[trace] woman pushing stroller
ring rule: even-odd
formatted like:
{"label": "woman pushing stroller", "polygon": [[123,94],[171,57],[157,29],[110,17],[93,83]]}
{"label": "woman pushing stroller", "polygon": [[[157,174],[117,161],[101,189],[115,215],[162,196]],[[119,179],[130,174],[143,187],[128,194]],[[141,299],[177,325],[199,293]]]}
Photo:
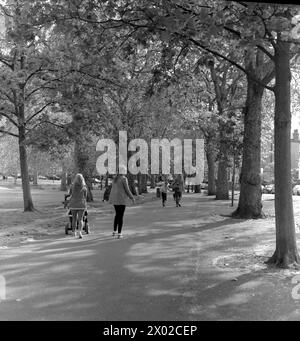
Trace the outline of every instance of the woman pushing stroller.
{"label": "woman pushing stroller", "polygon": [[83,221],[84,213],[86,210],[87,188],[84,178],[82,174],[78,173],[75,177],[70,189],[69,196],[70,194],[69,208],[72,214],[72,228],[73,236],[77,237],[76,236],[76,224],[78,220],[79,237],[80,239],[83,237],[82,234]]}

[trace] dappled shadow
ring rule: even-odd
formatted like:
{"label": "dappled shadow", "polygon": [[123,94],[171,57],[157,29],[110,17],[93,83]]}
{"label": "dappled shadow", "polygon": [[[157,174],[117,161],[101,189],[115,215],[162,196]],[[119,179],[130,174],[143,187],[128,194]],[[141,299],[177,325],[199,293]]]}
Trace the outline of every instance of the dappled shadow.
{"label": "dappled shadow", "polygon": [[[174,207],[161,208],[158,202],[151,202],[144,206],[135,206],[126,208],[124,231],[125,237],[122,241],[110,237],[113,215],[99,215],[95,212],[92,220],[93,233],[82,240],[75,239],[71,237],[43,239],[21,247],[0,251],[0,255],[3,260],[0,266],[0,273],[7,278],[7,301],[0,303],[0,320],[7,320],[185,320],[234,319],[266,319],[295,318],[296,306],[290,296],[290,282],[285,282],[285,278],[271,277],[267,271],[248,271],[237,268],[226,269],[215,266],[216,257],[238,254],[244,252],[262,254],[271,253],[274,243],[274,228],[272,220],[256,221],[247,221],[221,217],[218,213],[229,210],[228,203],[220,202],[211,207],[211,200],[203,197],[191,196],[181,209]],[[279,306],[280,310],[273,308]]]}

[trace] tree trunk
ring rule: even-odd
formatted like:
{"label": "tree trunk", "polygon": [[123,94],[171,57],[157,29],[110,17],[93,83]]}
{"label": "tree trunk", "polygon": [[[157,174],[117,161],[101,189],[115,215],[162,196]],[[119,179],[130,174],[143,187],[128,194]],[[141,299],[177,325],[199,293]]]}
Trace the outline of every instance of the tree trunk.
{"label": "tree trunk", "polygon": [[245,68],[252,76],[252,78],[247,77],[247,98],[244,113],[244,130],[243,153],[243,158],[240,179],[240,194],[238,208],[232,215],[233,217],[244,218],[260,218],[265,216],[262,211],[261,186],[261,177],[260,173],[261,169],[261,114],[262,100],[264,87],[253,81],[253,77],[259,80],[266,85],[274,78],[274,70],[273,61],[264,62],[264,58],[263,54],[260,50],[251,48],[246,51],[245,58]]}
{"label": "tree trunk", "polygon": [[33,184],[34,186],[38,186],[38,170],[36,169],[34,169],[33,180]]}
{"label": "tree trunk", "polygon": [[26,126],[22,125],[19,128],[19,144],[20,162],[21,174],[22,182],[23,198],[24,208],[24,212],[30,212],[34,211],[34,207],[32,199],[30,186],[28,170],[27,153],[26,149],[25,134],[25,127]]}
{"label": "tree trunk", "polygon": [[[89,176],[86,175],[85,178],[86,183],[87,187],[87,202],[92,202],[94,201],[92,192],[93,186],[92,182]],[[83,175],[85,174],[84,172]]]}
{"label": "tree trunk", "polygon": [[220,160],[218,164],[218,172],[216,188],[216,200],[227,200],[229,199],[229,195],[228,176],[227,161],[221,160]]}
{"label": "tree trunk", "polygon": [[142,194],[142,174],[138,173],[137,175],[138,187],[138,191],[139,195]]}
{"label": "tree trunk", "polygon": [[39,154],[37,149],[35,148],[33,149],[32,150],[33,154],[34,152],[33,159],[33,186],[38,186],[38,175],[39,171],[38,162],[38,154]]}
{"label": "tree trunk", "polygon": [[62,161],[62,166],[61,181],[60,190],[66,192],[67,190],[67,172],[66,167],[64,161]]}
{"label": "tree trunk", "polygon": [[156,175],[155,174],[151,174],[150,181],[150,188],[153,189],[154,189],[156,185],[156,180],[155,182],[156,178]]}
{"label": "tree trunk", "polygon": [[236,159],[234,154],[233,159],[232,176],[232,186],[231,193],[232,191],[231,203],[232,208],[234,205],[235,187],[235,181],[236,161],[235,161]]}
{"label": "tree trunk", "polygon": [[216,163],[215,156],[215,152],[211,142],[207,142],[206,149],[207,164],[208,170],[208,196],[211,196],[216,194],[215,174],[215,161]]}
{"label": "tree trunk", "polygon": [[89,157],[86,150],[87,150],[84,145],[83,141],[79,139],[76,139],[75,144],[75,158],[76,172],[82,174],[85,180],[87,187],[87,202],[93,202],[92,187],[92,183],[87,170],[87,165]]}
{"label": "tree trunk", "polygon": [[87,202],[93,202],[92,187],[92,180],[89,173],[88,166],[89,157],[88,152],[89,148],[89,144],[86,140],[87,136],[87,131],[86,133],[85,128],[81,126],[80,117],[78,115],[74,117],[74,121],[76,129],[76,134],[74,150],[75,158],[75,168],[77,173],[81,173],[85,180],[87,187]]}
{"label": "tree trunk", "polygon": [[240,193],[238,207],[232,215],[234,217],[249,219],[260,218],[263,216],[262,210],[261,191],[261,179],[260,175],[261,161],[261,111],[264,88],[256,82],[247,77],[248,86],[247,89],[247,98],[244,110],[244,130],[243,153],[242,166],[240,180]]}
{"label": "tree trunk", "polygon": [[148,193],[147,184],[147,174],[142,174],[141,177],[141,187],[142,193]]}
{"label": "tree trunk", "polygon": [[275,151],[274,155],[275,165],[275,205],[276,227],[276,248],[275,252],[268,262],[284,268],[294,265],[299,266],[299,256],[296,244],[292,194],[291,173],[291,154],[290,145],[291,123],[290,100],[290,82],[291,78],[290,65],[290,43],[280,40],[280,34],[278,34],[278,38],[275,49],[275,75],[276,79],[275,92]]}
{"label": "tree trunk", "polygon": [[226,144],[222,143],[222,136],[223,132],[221,127],[220,138],[221,143],[220,152],[220,159],[218,163],[218,171],[216,189],[216,200],[229,200],[229,194],[228,173],[228,156]]}
{"label": "tree trunk", "polygon": [[71,174],[67,174],[67,186],[70,186],[72,183],[72,178]]}
{"label": "tree trunk", "polygon": [[129,187],[131,192],[132,192],[133,195],[137,195],[137,193],[135,183],[135,176],[133,174],[129,173],[127,175]]}
{"label": "tree trunk", "polygon": [[[219,143],[220,145],[218,169],[218,177],[216,189],[216,200],[229,200],[229,191],[227,171],[228,165],[228,160],[227,139],[224,125],[220,119],[218,128],[219,130]],[[225,86],[224,77],[221,82],[221,78],[217,75],[214,65],[214,61],[210,61],[208,65],[210,69],[215,91],[218,110],[218,116],[224,116],[224,104],[226,97],[226,90]]]}

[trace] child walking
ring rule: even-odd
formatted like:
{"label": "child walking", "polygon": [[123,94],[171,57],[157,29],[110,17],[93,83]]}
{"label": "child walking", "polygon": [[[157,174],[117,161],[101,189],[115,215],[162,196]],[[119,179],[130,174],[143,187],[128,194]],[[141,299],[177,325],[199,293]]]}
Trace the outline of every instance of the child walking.
{"label": "child walking", "polygon": [[165,204],[167,200],[167,191],[169,190],[168,186],[168,182],[166,179],[163,184],[160,187],[161,196],[162,200],[162,206],[165,207]]}
{"label": "child walking", "polygon": [[83,218],[86,207],[87,189],[86,184],[84,178],[82,174],[78,173],[75,177],[69,193],[71,196],[69,203],[69,207],[71,211],[72,215],[72,228],[73,234],[76,238],[76,224],[78,218],[79,237],[81,240],[82,236]]}

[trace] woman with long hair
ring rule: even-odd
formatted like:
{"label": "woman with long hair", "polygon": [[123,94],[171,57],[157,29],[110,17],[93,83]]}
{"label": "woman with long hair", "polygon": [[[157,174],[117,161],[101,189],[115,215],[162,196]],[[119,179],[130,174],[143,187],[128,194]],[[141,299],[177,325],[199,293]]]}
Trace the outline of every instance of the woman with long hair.
{"label": "woman with long hair", "polygon": [[78,219],[79,236],[80,240],[82,237],[83,217],[86,209],[87,187],[84,178],[82,174],[78,173],[75,177],[69,193],[71,196],[69,203],[69,207],[71,211],[72,215],[72,228],[73,234],[76,238],[76,225]]}
{"label": "woman with long hair", "polygon": [[[114,177],[112,184],[109,200],[110,204],[114,205],[115,211],[115,215],[112,235],[118,238],[122,238],[123,219],[127,203],[129,197],[134,203],[134,197],[130,190],[128,185],[128,181],[125,175],[119,173]],[[119,170],[124,174],[126,170],[126,167],[120,166]]]}

